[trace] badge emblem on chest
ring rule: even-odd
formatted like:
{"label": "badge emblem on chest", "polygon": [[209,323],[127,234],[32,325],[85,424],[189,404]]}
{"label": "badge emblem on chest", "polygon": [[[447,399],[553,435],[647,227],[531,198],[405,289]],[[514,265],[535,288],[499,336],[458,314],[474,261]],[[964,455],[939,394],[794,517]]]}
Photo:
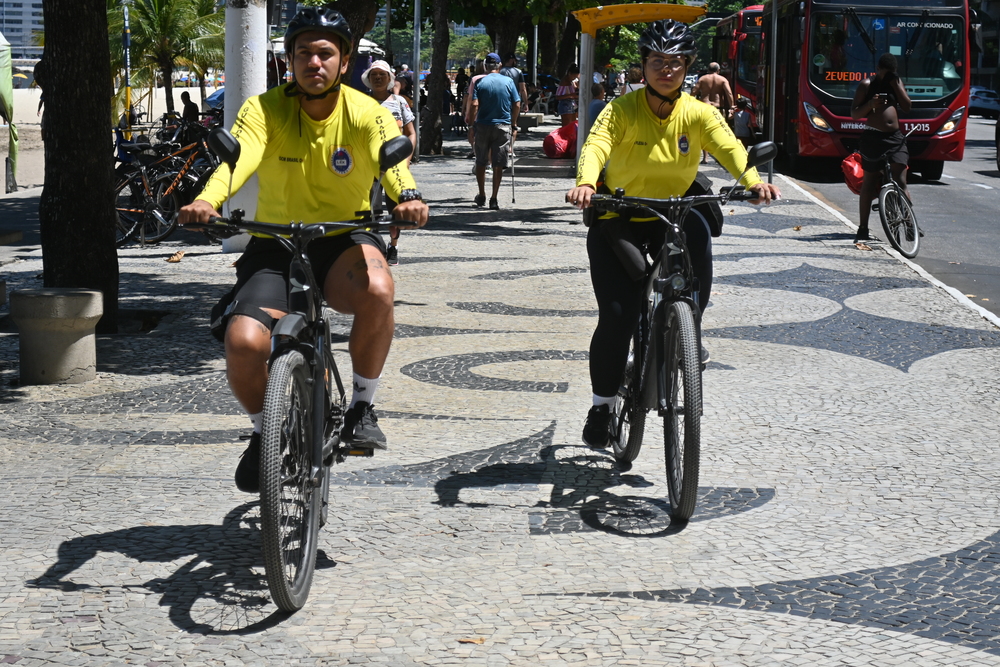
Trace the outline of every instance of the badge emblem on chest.
{"label": "badge emblem on chest", "polygon": [[682,134],[678,139],[678,146],[679,150],[682,155],[687,155],[690,149],[690,145],[689,140],[686,134]]}
{"label": "badge emblem on chest", "polygon": [[330,165],[332,170],[339,176],[346,176],[353,170],[354,162],[349,146],[341,146],[333,148],[330,159]]}

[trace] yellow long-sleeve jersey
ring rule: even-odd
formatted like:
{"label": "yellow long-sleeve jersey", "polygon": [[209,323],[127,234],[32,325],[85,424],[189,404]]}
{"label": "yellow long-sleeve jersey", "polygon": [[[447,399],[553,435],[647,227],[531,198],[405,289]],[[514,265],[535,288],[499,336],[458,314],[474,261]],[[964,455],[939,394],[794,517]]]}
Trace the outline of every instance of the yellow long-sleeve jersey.
{"label": "yellow long-sleeve jersey", "polygon": [[[661,121],[651,110],[644,90],[640,89],[615,99],[599,115],[581,151],[576,184],[596,186],[602,167],[607,166],[605,184],[612,190],[623,188],[626,195],[653,198],[664,198],[684,195],[696,177],[702,149],[708,150],[735,178],[746,168],[747,153],[740,141],[735,137],[717,109],[682,93],[669,117]],[[756,169],[750,169],[740,182],[748,188],[762,182]]]}
{"label": "yellow long-sleeve jersey", "polygon": [[[298,96],[287,96],[282,85],[261,95],[249,98],[240,110],[232,131],[241,144],[241,153],[233,177],[233,187],[236,191],[256,172],[259,178],[258,204],[255,218],[263,222],[284,223],[298,222],[311,223],[357,219],[357,211],[368,211],[370,190],[378,172],[378,155],[382,143],[400,134],[397,124],[388,110],[371,98],[346,86],[341,87],[338,104],[326,120],[314,121],[301,109]],[[214,174],[198,198],[207,201],[217,209],[228,196],[230,169],[224,164]],[[404,161],[388,171],[384,183],[388,195],[397,201],[401,191],[415,188],[415,182]]]}

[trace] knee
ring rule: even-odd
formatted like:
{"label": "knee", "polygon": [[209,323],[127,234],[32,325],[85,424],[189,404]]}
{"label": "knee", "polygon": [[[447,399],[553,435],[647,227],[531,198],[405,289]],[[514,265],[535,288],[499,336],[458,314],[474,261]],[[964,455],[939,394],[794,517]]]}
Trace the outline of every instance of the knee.
{"label": "knee", "polygon": [[391,311],[394,303],[394,281],[388,272],[379,271],[370,274],[366,288],[354,295],[354,312],[359,313],[365,311],[372,312],[376,311],[381,312]]}
{"label": "knee", "polygon": [[251,318],[236,316],[230,322],[226,330],[225,343],[227,358],[242,358],[266,356],[270,353],[270,337],[269,332],[265,332],[264,327]]}

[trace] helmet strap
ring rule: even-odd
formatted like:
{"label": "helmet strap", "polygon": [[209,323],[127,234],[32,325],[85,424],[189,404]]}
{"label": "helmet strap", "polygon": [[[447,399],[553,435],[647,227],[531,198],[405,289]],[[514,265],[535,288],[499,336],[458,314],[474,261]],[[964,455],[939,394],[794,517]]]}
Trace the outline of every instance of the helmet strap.
{"label": "helmet strap", "polygon": [[334,93],[340,92],[341,84],[339,77],[338,80],[325,91],[319,94],[315,95],[307,93],[300,88],[297,82],[293,81],[286,86],[284,92],[287,97],[299,96],[303,97],[306,101],[310,101],[321,100]]}
{"label": "helmet strap", "polygon": [[659,99],[672,105],[678,100],[679,100],[682,94],[681,88],[678,88],[677,95],[672,98],[668,96],[663,95],[656,91],[652,86],[647,83],[646,88],[650,94]]}

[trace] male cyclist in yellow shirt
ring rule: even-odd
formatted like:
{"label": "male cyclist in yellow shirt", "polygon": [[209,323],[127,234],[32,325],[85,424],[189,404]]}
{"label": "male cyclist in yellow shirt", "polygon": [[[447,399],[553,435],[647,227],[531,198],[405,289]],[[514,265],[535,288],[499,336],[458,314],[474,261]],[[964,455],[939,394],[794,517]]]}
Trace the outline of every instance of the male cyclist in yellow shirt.
{"label": "male cyclist in yellow shirt", "polygon": [[[684,24],[669,19],[649,24],[639,40],[646,87],[617,98],[600,113],[581,151],[575,187],[567,193],[566,200],[582,209],[589,206],[602,169],[606,168],[605,185],[612,191],[622,187],[626,195],[653,198],[684,196],[696,178],[702,148],[708,151],[735,177],[746,167],[747,153],[716,109],[681,92],[685,76],[697,53],[694,36]],[[610,413],[627,361],[629,343],[639,321],[643,284],[640,271],[627,266],[628,258],[642,256],[623,247],[645,245],[655,258],[664,239],[660,223],[625,221],[626,228],[603,218],[590,227],[587,242],[592,281],[599,308],[599,321],[590,346],[590,371],[594,401],[583,432],[583,442],[598,449],[608,446]],[[698,286],[697,302],[703,311],[710,297],[712,276],[711,234],[704,217],[692,213],[683,226]],[[777,187],[763,183],[755,169],[748,170],[741,183],[759,196],[752,203],[768,203],[781,195]],[[702,362],[707,361],[707,352],[702,349]]]}
{"label": "male cyclist in yellow shirt", "polygon": [[[293,82],[249,99],[241,109],[232,132],[241,143],[241,155],[232,178],[236,190],[256,171],[260,185],[256,218],[266,222],[283,223],[297,221],[312,223],[357,219],[356,212],[368,209],[371,185],[378,172],[378,153],[382,144],[400,133],[390,113],[371,98],[340,83],[348,68],[353,41],[347,22],[337,11],[306,7],[289,22],[285,37],[285,50],[292,58]],[[363,230],[335,233],[312,241],[307,252],[327,303],[337,311],[355,315],[349,345],[354,374],[354,390],[341,438],[361,448],[385,449],[385,439],[372,408],[374,394],[392,341],[394,284],[385,257],[386,246],[378,234]],[[228,377],[231,389],[253,421],[254,432],[235,474],[240,491],[258,492],[260,431],[273,321],[288,313],[287,286],[290,255],[273,239],[254,236],[237,263],[237,281],[223,321]],[[429,213],[404,162],[388,171],[384,182],[388,195],[399,203],[394,212],[395,218],[425,225]],[[179,224],[208,222],[229,194],[229,168],[222,165],[195,202],[181,209]]]}

